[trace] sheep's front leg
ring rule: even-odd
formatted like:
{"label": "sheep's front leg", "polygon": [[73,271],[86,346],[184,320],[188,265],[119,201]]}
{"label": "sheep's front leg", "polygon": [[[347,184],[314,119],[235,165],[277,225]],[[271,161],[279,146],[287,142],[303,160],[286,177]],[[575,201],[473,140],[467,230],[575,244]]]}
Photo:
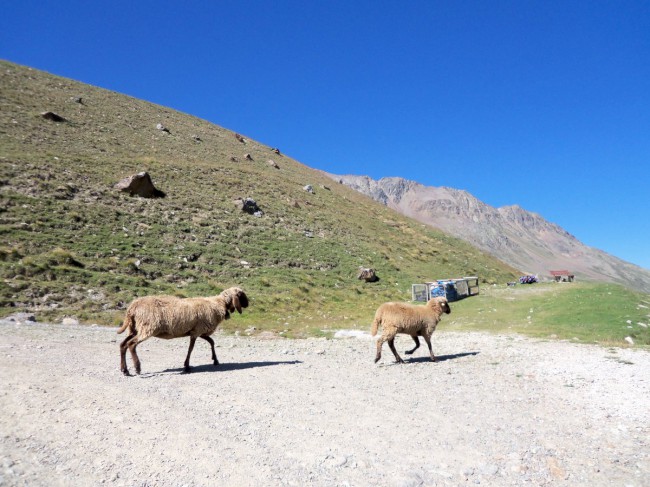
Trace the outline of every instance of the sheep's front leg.
{"label": "sheep's front leg", "polygon": [[212,357],[213,363],[215,366],[219,364],[219,362],[216,355],[215,349],[215,345],[214,341],[210,336],[206,335],[203,335],[200,337],[207,341],[211,345]]}
{"label": "sheep's front leg", "polygon": [[397,363],[404,363],[403,359],[399,356],[395,347],[394,342],[394,338],[389,338],[388,341],[389,346],[395,357]]}
{"label": "sheep's front leg", "polygon": [[431,360],[432,362],[436,362],[437,359],[436,358],[432,350],[431,339],[430,341],[430,336],[426,334],[423,335],[429,349]]}
{"label": "sheep's front leg", "polygon": [[190,364],[189,366],[190,361],[190,357],[194,347],[196,341],[196,337],[192,336],[191,338],[190,336],[190,342],[188,351],[186,359],[184,363],[184,369],[183,373],[190,373],[191,371]]}
{"label": "sheep's front leg", "polygon": [[415,343],[415,347],[413,349],[405,351],[406,354],[413,354],[420,346],[420,344],[419,339],[417,335],[412,335],[412,337]]}

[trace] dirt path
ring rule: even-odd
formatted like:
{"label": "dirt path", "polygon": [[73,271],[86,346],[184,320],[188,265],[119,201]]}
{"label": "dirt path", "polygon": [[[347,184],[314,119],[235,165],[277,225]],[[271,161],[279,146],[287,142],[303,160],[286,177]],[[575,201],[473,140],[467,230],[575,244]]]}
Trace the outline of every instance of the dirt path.
{"label": "dirt path", "polygon": [[[151,340],[139,346],[144,375],[126,378],[119,373],[118,337],[111,328],[0,322],[0,485],[256,486],[279,485],[351,486],[506,485],[650,485],[650,352],[531,340],[517,336],[445,332],[443,326],[434,336],[434,350],[441,360],[433,365],[421,348],[407,365],[394,365],[387,346],[379,366],[373,364],[374,342],[368,338],[290,340],[266,340],[216,335],[220,368],[212,367],[208,345],[198,342],[193,355],[194,373],[180,375],[188,340]],[[409,337],[399,337],[395,342],[400,352],[412,345]]]}

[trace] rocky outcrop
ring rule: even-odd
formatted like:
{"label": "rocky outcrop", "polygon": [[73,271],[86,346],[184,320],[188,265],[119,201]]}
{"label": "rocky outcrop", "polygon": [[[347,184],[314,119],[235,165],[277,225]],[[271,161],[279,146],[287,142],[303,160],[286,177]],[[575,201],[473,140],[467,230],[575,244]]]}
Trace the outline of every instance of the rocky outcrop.
{"label": "rocky outcrop", "polygon": [[126,177],[114,185],[114,188],[120,191],[128,193],[133,196],[138,196],[146,198],[165,197],[165,193],[159,190],[154,186],[150,175],[146,172],[140,172],[140,173]]}

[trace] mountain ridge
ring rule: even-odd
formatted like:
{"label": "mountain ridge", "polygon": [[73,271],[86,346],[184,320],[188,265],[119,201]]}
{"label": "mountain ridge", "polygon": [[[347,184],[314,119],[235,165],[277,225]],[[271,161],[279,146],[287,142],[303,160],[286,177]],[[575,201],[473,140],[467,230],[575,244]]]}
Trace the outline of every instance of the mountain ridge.
{"label": "mountain ridge", "polygon": [[650,271],[598,249],[585,245],[569,232],[555,223],[549,222],[540,214],[528,211],[515,204],[496,208],[486,204],[466,191],[443,186],[439,187],[426,186],[418,182],[398,177],[387,177],[375,180],[367,176],[326,174],[332,179],[346,185],[403,214],[465,240],[505,262],[525,272],[550,278],[550,270],[569,270],[579,277],[597,281],[614,282],[645,291],[650,293]]}

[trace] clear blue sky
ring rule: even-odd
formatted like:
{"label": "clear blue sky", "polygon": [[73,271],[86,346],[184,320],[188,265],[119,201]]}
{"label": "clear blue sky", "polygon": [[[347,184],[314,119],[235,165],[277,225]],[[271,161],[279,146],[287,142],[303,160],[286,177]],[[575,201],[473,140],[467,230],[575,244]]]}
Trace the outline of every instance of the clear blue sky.
{"label": "clear blue sky", "polygon": [[280,149],[308,166],[336,173],[405,177],[427,185],[463,188],[491,206],[517,204],[563,227],[583,242],[650,269],[650,2],[646,1],[303,1],[41,1],[6,1],[0,16],[0,57],[8,60],[168,106],[205,119]]}

